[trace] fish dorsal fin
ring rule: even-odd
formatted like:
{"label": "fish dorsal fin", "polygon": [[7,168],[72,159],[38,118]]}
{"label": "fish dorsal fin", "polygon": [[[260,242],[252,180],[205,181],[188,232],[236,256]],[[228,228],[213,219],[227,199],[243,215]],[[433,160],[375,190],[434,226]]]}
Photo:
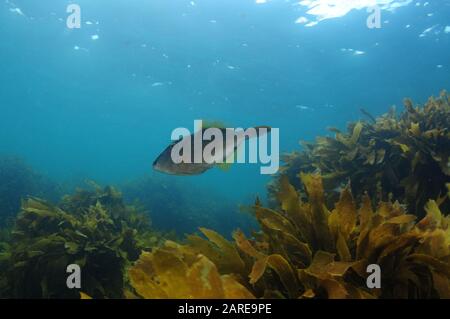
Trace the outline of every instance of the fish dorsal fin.
{"label": "fish dorsal fin", "polygon": [[[217,128],[221,129],[226,128],[226,125],[222,122],[218,121],[214,121],[204,120],[202,122],[202,128],[204,129],[213,128]],[[197,128],[196,128],[197,130],[199,129]]]}

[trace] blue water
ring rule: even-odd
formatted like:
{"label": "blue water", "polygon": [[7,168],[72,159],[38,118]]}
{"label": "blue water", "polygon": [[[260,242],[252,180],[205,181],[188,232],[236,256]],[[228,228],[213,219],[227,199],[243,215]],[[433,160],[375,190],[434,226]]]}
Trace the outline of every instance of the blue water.
{"label": "blue water", "polygon": [[[361,106],[376,116],[385,112],[394,104],[400,109],[404,96],[420,103],[450,86],[450,17],[450,0],[413,1],[394,10],[382,10],[382,28],[370,29],[366,27],[367,10],[352,10],[342,17],[324,20],[311,28],[295,21],[302,16],[315,20],[298,1],[275,0],[260,4],[250,0],[80,0],[74,1],[52,0],[0,0],[0,153],[19,155],[36,169],[60,181],[75,179],[91,179],[103,184],[119,184],[152,174],[152,161],[169,144],[171,131],[178,126],[193,129],[194,119],[218,120],[236,127],[267,125],[280,129],[280,152],[299,150],[299,140],[312,140],[318,135],[328,134],[326,128],[330,126],[344,128],[347,122],[361,118]],[[168,176],[186,185],[199,187],[199,199],[208,197],[212,191],[231,203],[249,203],[257,194],[264,197],[266,184],[272,177],[260,175],[259,165],[235,165],[230,171],[212,170],[200,176],[190,177]],[[66,8],[71,2],[81,6],[82,25],[81,29],[68,29]]]}

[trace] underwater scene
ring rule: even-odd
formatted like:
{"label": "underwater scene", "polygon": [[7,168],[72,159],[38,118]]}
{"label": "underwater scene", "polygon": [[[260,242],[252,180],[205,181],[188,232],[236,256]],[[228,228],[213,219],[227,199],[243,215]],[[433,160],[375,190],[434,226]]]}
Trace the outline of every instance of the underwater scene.
{"label": "underwater scene", "polygon": [[39,0],[0,0],[0,299],[450,299],[450,93],[450,16],[450,0]]}

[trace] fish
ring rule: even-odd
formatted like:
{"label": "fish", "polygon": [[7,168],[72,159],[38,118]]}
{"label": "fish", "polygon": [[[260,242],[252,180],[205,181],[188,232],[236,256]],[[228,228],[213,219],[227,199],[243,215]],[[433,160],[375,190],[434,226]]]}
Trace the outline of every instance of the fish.
{"label": "fish", "polygon": [[[228,169],[231,163],[227,163],[227,159],[234,157],[245,140],[253,138],[258,138],[263,135],[270,133],[270,126],[256,126],[251,132],[255,132],[255,134],[237,134],[233,128],[211,127],[206,127],[202,128],[193,134],[185,136],[167,146],[154,161],[152,166],[155,171],[171,175],[187,176],[192,175],[199,175],[204,173],[210,169],[217,166],[225,170]],[[223,147],[222,150],[212,154],[212,158],[203,158],[203,151],[208,144],[213,142],[211,140],[203,139],[204,133],[208,128],[215,128],[221,131],[223,139],[222,143]],[[172,158],[172,150],[180,143],[190,144],[191,148],[191,160],[188,162],[180,162],[175,163]],[[227,145],[226,138],[227,134],[234,134],[234,142]],[[194,148],[194,141],[201,140],[202,146],[200,150]],[[196,153],[200,156],[201,161],[195,163]]]}

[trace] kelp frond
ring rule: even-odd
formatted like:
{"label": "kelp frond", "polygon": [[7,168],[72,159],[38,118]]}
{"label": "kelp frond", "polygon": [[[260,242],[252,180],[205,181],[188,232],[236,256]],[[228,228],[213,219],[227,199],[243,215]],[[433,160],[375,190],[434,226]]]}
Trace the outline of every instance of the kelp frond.
{"label": "kelp frond", "polygon": [[[233,275],[220,275],[218,268],[209,258],[204,255],[196,253],[194,249],[168,241],[164,247],[156,248],[152,253],[144,252],[137,263],[128,272],[131,284],[139,296],[146,298],[211,299],[225,298],[238,299],[249,299],[254,297],[250,291],[236,280]],[[227,250],[226,246],[222,246],[223,249]]]}
{"label": "kelp frond", "polygon": [[67,196],[61,204],[57,206],[40,199],[31,197],[24,200],[9,242],[8,257],[0,265],[6,278],[2,290],[5,297],[26,298],[80,298],[79,292],[66,288],[66,267],[71,264],[76,264],[83,269],[83,293],[96,298],[123,298],[126,285],[125,266],[139,257],[143,248],[148,248],[157,244],[159,234],[151,232],[149,224],[134,208],[123,204],[120,194],[109,187],[94,192],[80,191],[72,196]]}
{"label": "kelp frond", "polygon": [[[439,98],[430,98],[424,106],[414,106],[412,101],[408,99],[404,100],[405,111],[398,115],[393,111],[369,122],[349,123],[347,132],[343,133],[334,129],[335,137],[318,137],[315,143],[303,143],[303,151],[285,155],[284,160],[285,164],[281,169],[280,177],[287,176],[290,182],[305,195],[305,191],[297,176],[298,172],[318,172],[322,175],[328,204],[335,203],[342,188],[350,182],[352,193],[359,201],[367,191],[375,203],[380,200],[388,200],[390,196],[407,205],[408,211],[422,218],[425,214],[424,207],[430,198],[438,199],[446,193],[446,183],[450,183],[450,133],[449,129],[450,115],[450,106],[449,97],[446,92],[442,92]],[[269,185],[273,207],[279,206],[276,195],[280,189],[280,178]],[[441,204],[446,210],[450,210],[450,199],[444,198]]]}
{"label": "kelp frond", "polygon": [[[230,276],[239,287],[239,292],[249,296],[269,298],[450,298],[450,218],[443,215],[436,201],[430,200],[425,207],[426,217],[416,223],[417,217],[406,213],[405,208],[397,202],[381,201],[375,208],[369,196],[364,194],[358,206],[349,186],[341,191],[339,199],[332,208],[327,204],[321,175],[301,174],[301,179],[307,192],[307,200],[302,200],[286,176],[281,179],[281,189],[277,196],[281,204],[280,211],[264,208],[258,202],[254,207],[254,212],[262,230],[249,239],[240,230],[233,233],[234,243],[228,241],[213,231],[201,229],[206,238],[191,235],[185,245],[167,243],[165,248],[143,254],[136,266],[130,269],[131,284],[142,298],[164,298],[229,297],[224,291],[222,279],[224,275]],[[368,276],[367,267],[373,264],[381,266],[381,289],[368,289],[366,282]],[[205,291],[205,286],[212,288]]]}

